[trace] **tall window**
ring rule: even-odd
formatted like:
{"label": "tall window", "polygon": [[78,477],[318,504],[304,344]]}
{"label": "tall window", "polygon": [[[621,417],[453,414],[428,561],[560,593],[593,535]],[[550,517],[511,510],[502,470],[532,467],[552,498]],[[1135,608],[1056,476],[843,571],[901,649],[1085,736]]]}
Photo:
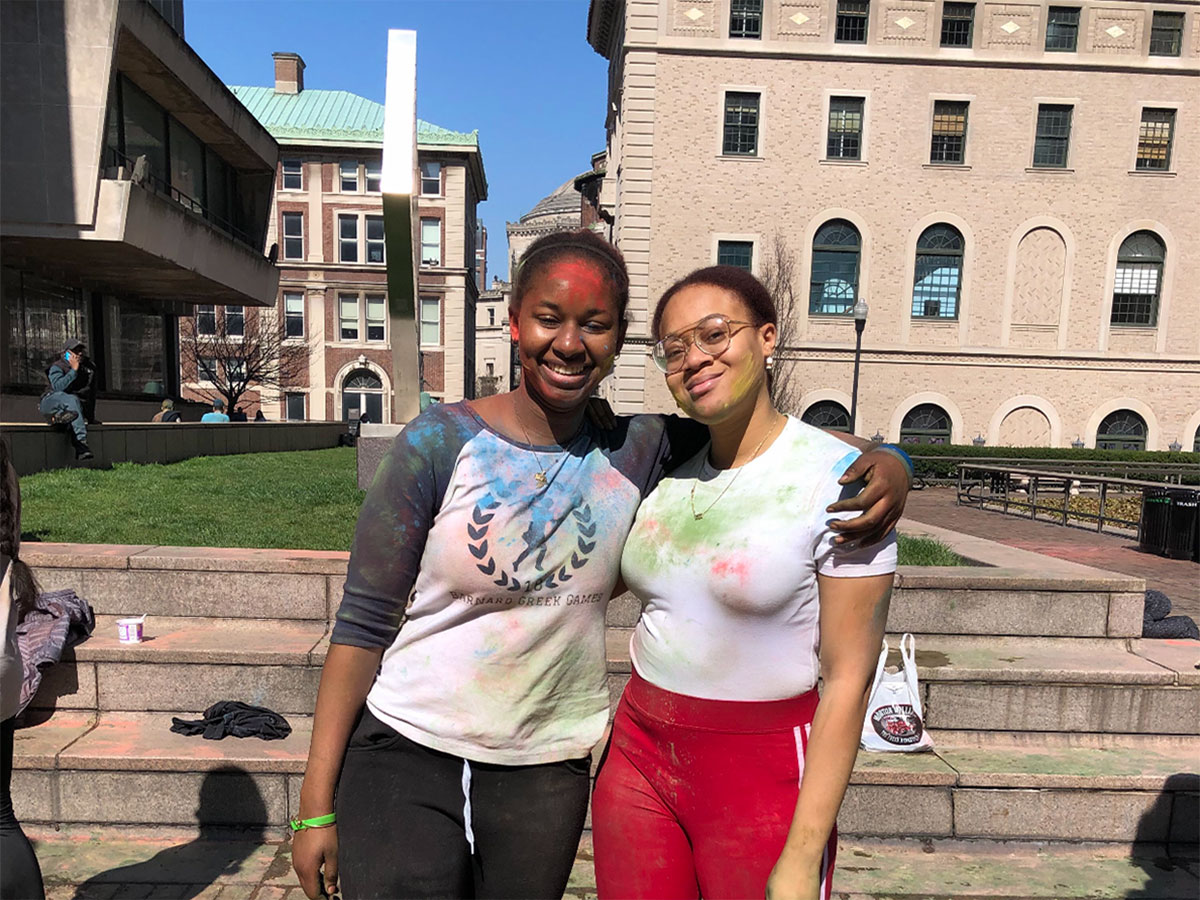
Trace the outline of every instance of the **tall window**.
{"label": "tall window", "polygon": [[1068,105],[1039,104],[1033,160],[1033,167],[1065,168],[1067,163],[1073,107]]}
{"label": "tall window", "polygon": [[299,212],[284,212],[282,216],[283,224],[283,255],[285,259],[304,259],[303,238],[303,214]]}
{"label": "tall window", "polygon": [[212,357],[201,356],[197,358],[197,380],[201,382],[215,382],[218,377],[218,364],[216,358]]}
{"label": "tall window", "polygon": [[1146,450],[1147,427],[1144,419],[1133,410],[1123,409],[1108,414],[1101,422],[1097,430],[1096,449],[1133,450]]}
{"label": "tall window", "polygon": [[367,422],[382,423],[383,403],[383,387],[381,379],[368,369],[359,369],[350,373],[343,383],[343,421],[360,420],[364,415]]}
{"label": "tall window", "polygon": [[302,164],[300,160],[292,159],[286,159],[282,161],[283,190],[301,190],[303,186],[302,181]]}
{"label": "tall window", "polygon": [[1175,119],[1175,109],[1165,109],[1143,108],[1141,118],[1136,165],[1136,170],[1155,171],[1167,171],[1170,167],[1170,157]]}
{"label": "tall window", "polygon": [[723,154],[753,156],[757,155],[757,143],[759,123],[760,94],[747,92],[727,92],[725,96],[724,113]]}
{"label": "tall window", "polygon": [[285,323],[285,336],[289,338],[303,338],[305,333],[304,326],[304,300],[302,292],[284,292]]}
{"label": "tall window", "polygon": [[835,30],[835,41],[846,43],[866,43],[869,8],[869,0],[838,0],[837,7]]}
{"label": "tall window", "polygon": [[1184,14],[1180,12],[1155,11],[1153,15],[1149,47],[1149,55],[1178,57],[1181,53],[1184,19]]}
{"label": "tall window", "polygon": [[244,306],[236,305],[230,305],[225,307],[225,315],[226,335],[234,337],[240,337],[244,336],[245,324],[245,310]]}
{"label": "tall window", "polygon": [[385,257],[384,220],[382,216],[367,215],[365,219],[366,241],[366,263],[385,263]]}
{"label": "tall window", "polygon": [[840,403],[830,400],[816,402],[807,408],[801,417],[802,421],[815,427],[841,432],[850,432],[849,413]]}
{"label": "tall window", "polygon": [[357,341],[359,337],[359,299],[357,294],[341,293],[339,297],[339,334],[341,340],[350,341]]}
{"label": "tall window", "polygon": [[342,161],[339,166],[340,176],[340,188],[341,192],[358,192],[358,161]]}
{"label": "tall window", "polygon": [[385,341],[386,321],[386,305],[385,296],[381,294],[369,294],[365,296],[366,314],[367,341]]}
{"label": "tall window", "polygon": [[748,271],[752,271],[753,249],[753,241],[727,241],[723,240],[718,242],[717,264],[737,267]]}
{"label": "tall window", "polygon": [[422,161],[420,165],[421,179],[421,195],[437,196],[441,194],[441,163],[434,161]]}
{"label": "tall window", "polygon": [[809,314],[847,314],[855,303],[857,293],[861,240],[857,229],[846,220],[832,220],[823,225],[814,236]]}
{"label": "tall window", "polygon": [[496,323],[496,310],[494,306],[489,306],[487,309],[487,322],[488,326],[494,326]]}
{"label": "tall window", "polygon": [[860,97],[831,97],[830,102],[827,141],[827,159],[837,159],[856,160],[861,159],[864,99]]}
{"label": "tall window", "polygon": [[197,305],[195,308],[195,326],[197,334],[210,336],[216,334],[216,314],[214,305]]}
{"label": "tall window", "polygon": [[441,266],[441,223],[439,219],[433,218],[421,218],[420,223],[421,255],[421,265],[432,266]]}
{"label": "tall window", "polygon": [[420,345],[425,346],[435,346],[441,344],[440,325],[440,300],[436,297],[420,297]]}
{"label": "tall window", "polygon": [[932,126],[930,163],[937,164],[962,165],[965,160],[965,141],[969,103],[961,101],[935,101]]}
{"label": "tall window", "polygon": [[973,42],[973,23],[975,8],[975,3],[955,2],[945,2],[943,8],[943,15],[941,33],[941,47],[971,47]]}
{"label": "tall window", "polygon": [[356,215],[338,215],[339,239],[339,261],[344,262],[358,262],[358,223]]}
{"label": "tall window", "polygon": [[1114,325],[1156,326],[1166,246],[1157,235],[1149,231],[1138,231],[1126,238],[1119,248],[1114,281],[1114,290],[1110,322]]}
{"label": "tall window", "polygon": [[305,395],[301,393],[287,393],[285,396],[286,410],[285,414],[288,421],[301,421],[305,420]]}
{"label": "tall window", "polygon": [[760,39],[762,34],[763,0],[731,0],[730,7],[730,38],[741,38]]}
{"label": "tall window", "polygon": [[951,437],[951,424],[948,414],[937,404],[921,404],[909,411],[902,420],[900,436],[900,443],[932,444],[949,444]]}
{"label": "tall window", "polygon": [[1052,52],[1074,52],[1077,48],[1080,12],[1078,7],[1051,6],[1048,10],[1045,43],[1045,50]]}
{"label": "tall window", "polygon": [[948,224],[940,223],[929,227],[920,236],[917,243],[912,310],[913,318],[956,318],[958,313],[964,246],[964,241],[960,232]]}
{"label": "tall window", "polygon": [[381,193],[381,160],[376,159],[369,161],[365,164],[366,182],[366,191],[369,193]]}

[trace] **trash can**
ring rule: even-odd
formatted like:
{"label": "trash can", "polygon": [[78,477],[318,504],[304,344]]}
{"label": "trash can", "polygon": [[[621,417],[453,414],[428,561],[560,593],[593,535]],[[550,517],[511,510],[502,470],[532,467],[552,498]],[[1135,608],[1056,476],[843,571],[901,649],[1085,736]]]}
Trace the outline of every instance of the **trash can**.
{"label": "trash can", "polygon": [[1164,488],[1144,488],[1143,499],[1139,529],[1139,549],[1145,552],[1162,555],[1165,551],[1170,503],[1169,489]]}
{"label": "trash can", "polygon": [[1185,489],[1174,489],[1167,492],[1169,497],[1168,516],[1164,553],[1168,558],[1189,560],[1195,558],[1197,535],[1200,525],[1198,518],[1200,511],[1200,491]]}

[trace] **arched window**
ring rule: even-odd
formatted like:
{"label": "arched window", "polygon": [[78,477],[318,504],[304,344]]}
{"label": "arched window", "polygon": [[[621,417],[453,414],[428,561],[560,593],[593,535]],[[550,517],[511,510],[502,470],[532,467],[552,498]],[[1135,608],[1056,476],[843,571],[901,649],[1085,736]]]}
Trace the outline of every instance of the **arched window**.
{"label": "arched window", "polygon": [[841,404],[831,400],[817,401],[808,407],[802,415],[802,421],[816,427],[828,429],[832,431],[850,432],[849,413]]}
{"label": "arched window", "polygon": [[951,439],[951,425],[949,416],[946,411],[936,404],[921,404],[910,410],[902,420],[900,438],[900,443],[948,444]]}
{"label": "arched window", "polygon": [[1146,450],[1147,427],[1143,418],[1132,410],[1122,409],[1108,414],[1101,422],[1097,430],[1096,449]]}
{"label": "arched window", "polygon": [[1166,245],[1151,231],[1138,231],[1126,238],[1119,247],[1114,283],[1112,309],[1110,323],[1116,325],[1156,326]]}
{"label": "arched window", "polygon": [[1194,436],[1193,443],[1193,453],[1200,453],[1200,428],[1198,428]]}
{"label": "arched window", "polygon": [[859,233],[852,224],[844,220],[832,220],[822,225],[814,237],[810,297],[810,314],[846,314],[851,311],[857,296],[861,241]]}
{"label": "arched window", "polygon": [[949,224],[939,223],[926,228],[917,241],[912,310],[912,317],[955,319],[958,314],[964,246],[964,240],[960,232]]}
{"label": "arched window", "polygon": [[358,421],[364,413],[370,423],[381,423],[383,419],[383,387],[381,379],[368,369],[356,369],[348,374],[343,383],[343,421]]}

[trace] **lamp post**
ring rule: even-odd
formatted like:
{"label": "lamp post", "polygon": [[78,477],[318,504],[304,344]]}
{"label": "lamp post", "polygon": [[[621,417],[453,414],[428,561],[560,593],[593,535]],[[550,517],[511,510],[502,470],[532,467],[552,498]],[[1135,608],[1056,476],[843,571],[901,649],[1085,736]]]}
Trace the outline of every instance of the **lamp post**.
{"label": "lamp post", "polygon": [[868,305],[863,298],[859,297],[852,308],[856,335],[850,417],[850,433],[855,434],[860,363],[862,335],[864,330],[868,312]]}

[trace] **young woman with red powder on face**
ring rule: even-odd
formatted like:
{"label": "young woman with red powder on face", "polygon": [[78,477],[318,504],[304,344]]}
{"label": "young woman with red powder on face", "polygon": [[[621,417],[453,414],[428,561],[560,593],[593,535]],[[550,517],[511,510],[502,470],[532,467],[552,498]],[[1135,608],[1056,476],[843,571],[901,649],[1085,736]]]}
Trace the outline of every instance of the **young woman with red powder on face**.
{"label": "young woman with red powder on face", "polygon": [[[672,458],[691,454],[706,436],[702,426],[672,416],[621,417],[610,430],[584,419],[588,399],[611,369],[624,335],[628,277],[619,251],[589,231],[546,236],[530,246],[519,268],[509,323],[523,369],[520,387],[503,395],[431,407],[403,430],[378,469],[359,516],[344,594],[324,664],[293,846],[293,863],[309,898],[342,887],[346,897],[561,897],[571,870],[588,803],[590,753],[608,722],[604,630],[604,608],[617,582],[621,550],[638,506]],[[878,474],[854,508],[871,508],[856,524],[862,534],[884,533],[902,506],[908,476],[893,456],[874,454]]]}
{"label": "young woman with red powder on face", "polygon": [[[598,775],[593,802],[593,829],[598,893],[603,898],[828,898],[836,841],[834,824],[856,756],[868,694],[885,626],[896,558],[894,537],[873,546],[837,545],[827,509],[844,493],[842,477],[857,455],[846,444],[775,409],[769,396],[768,367],[776,341],[776,311],[769,293],[751,274],[728,266],[698,270],[666,291],[653,317],[654,355],[680,408],[709,428],[710,443],[663,478],[641,505],[622,554],[623,580],[644,605],[631,642],[633,675],[617,708],[610,745]],[[824,689],[817,704],[818,651]]]}

